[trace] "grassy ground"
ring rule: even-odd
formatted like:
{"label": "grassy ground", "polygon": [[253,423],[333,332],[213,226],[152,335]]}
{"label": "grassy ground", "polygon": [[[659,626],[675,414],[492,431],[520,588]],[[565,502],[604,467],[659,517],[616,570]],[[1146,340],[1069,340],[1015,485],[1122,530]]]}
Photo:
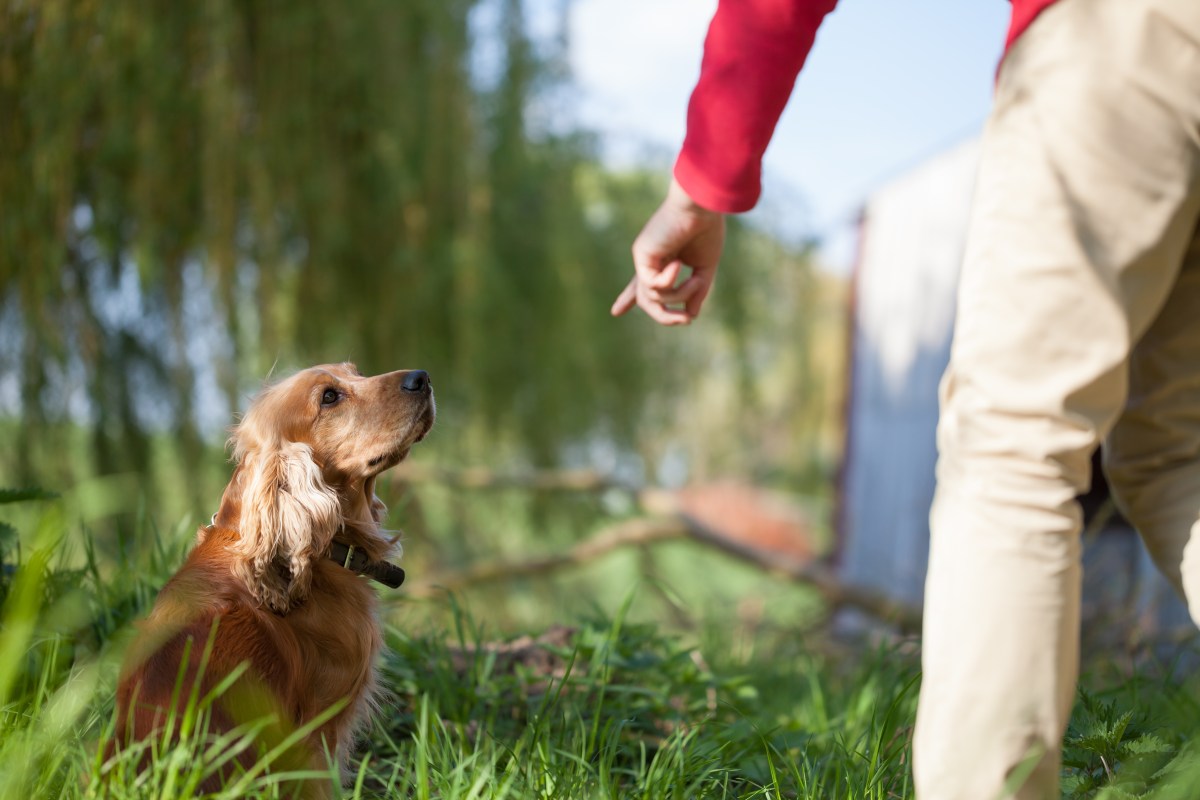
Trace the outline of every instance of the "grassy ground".
{"label": "grassy ground", "polygon": [[[629,613],[632,598],[612,613],[574,613],[561,626],[503,643],[484,633],[453,598],[411,605],[392,618],[382,676],[394,695],[354,762],[354,777],[341,796],[357,798],[911,798],[910,741],[919,679],[915,643],[899,642],[883,646],[835,647],[823,634],[760,630],[746,643],[746,633],[718,625],[685,634]],[[143,518],[110,558],[90,547],[89,523],[56,501],[23,518],[19,552],[14,529],[0,527],[0,563],[21,565],[0,574],[0,798],[166,798],[188,796],[226,751],[198,733],[155,749],[152,770],[138,774],[131,754],[106,763],[100,754],[111,731],[115,675],[128,631],[187,547],[191,525],[161,532]],[[1195,682],[1125,672],[1104,664],[1087,673],[1066,742],[1064,797],[1196,797],[1200,778],[1194,733],[1200,729],[1200,704]],[[285,796],[278,777],[263,768],[228,786],[219,797],[258,798]],[[207,700],[199,698],[179,725],[200,732]],[[0,502],[29,498],[0,494]]]}

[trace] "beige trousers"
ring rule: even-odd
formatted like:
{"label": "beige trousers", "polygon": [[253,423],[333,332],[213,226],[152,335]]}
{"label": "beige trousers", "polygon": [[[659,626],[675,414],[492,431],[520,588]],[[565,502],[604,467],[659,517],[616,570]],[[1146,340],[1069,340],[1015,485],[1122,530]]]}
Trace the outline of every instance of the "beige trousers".
{"label": "beige trousers", "polygon": [[1041,15],[1008,54],[999,75],[994,108],[986,130],[963,271],[951,361],[942,385],[937,491],[931,515],[932,543],[926,591],[922,685],[915,737],[915,784],[920,800],[989,800],[1002,797],[1058,799],[1061,742],[1072,705],[1077,677],[1081,576],[1080,510],[1073,498],[1089,485],[1089,457],[1106,437],[1107,471],[1120,505],[1142,534],[1158,565],[1187,598],[1194,618],[1200,618],[1200,249],[1196,237],[1200,189],[1200,3],[1196,0],[1061,0]]}

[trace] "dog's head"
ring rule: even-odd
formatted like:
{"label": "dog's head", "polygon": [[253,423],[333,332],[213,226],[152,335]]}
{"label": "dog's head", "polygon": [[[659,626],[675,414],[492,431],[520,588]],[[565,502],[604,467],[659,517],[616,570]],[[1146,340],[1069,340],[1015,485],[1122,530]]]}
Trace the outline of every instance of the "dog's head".
{"label": "dog's head", "polygon": [[311,582],[310,561],[322,557],[338,530],[350,526],[363,533],[376,534],[385,508],[374,495],[375,476],[400,462],[433,425],[436,407],[428,374],[419,370],[399,371],[372,377],[363,377],[351,363],[312,367],[268,387],[255,399],[231,437],[238,468],[224,498],[218,521],[238,528],[239,538],[232,547],[234,572],[260,601],[282,613],[305,599]]}

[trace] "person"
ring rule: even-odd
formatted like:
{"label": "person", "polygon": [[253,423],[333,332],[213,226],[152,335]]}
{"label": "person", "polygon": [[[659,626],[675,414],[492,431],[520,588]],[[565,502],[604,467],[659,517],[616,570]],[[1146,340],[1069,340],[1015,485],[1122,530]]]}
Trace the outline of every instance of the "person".
{"label": "person", "polygon": [[[1192,0],[1012,0],[1012,19],[983,138],[963,265],[950,361],[940,388],[937,487],[930,515],[931,543],[924,610],[921,686],[914,740],[914,785],[921,799],[1058,798],[1062,740],[1071,710],[1078,670],[1081,578],[1079,496],[1090,483],[1090,458],[1103,440],[1105,470],[1119,508],[1138,528],[1157,565],[1187,600],[1194,621],[1200,617],[1200,197],[1200,4]],[[745,211],[758,200],[761,157],[821,20],[835,3],[828,0],[721,0],[707,35],[700,77],[689,103],[687,133],[667,196],[633,243],[634,277],[612,306],[614,316],[638,307],[662,325],[686,325],[698,317],[714,282],[724,239],[724,214]]]}

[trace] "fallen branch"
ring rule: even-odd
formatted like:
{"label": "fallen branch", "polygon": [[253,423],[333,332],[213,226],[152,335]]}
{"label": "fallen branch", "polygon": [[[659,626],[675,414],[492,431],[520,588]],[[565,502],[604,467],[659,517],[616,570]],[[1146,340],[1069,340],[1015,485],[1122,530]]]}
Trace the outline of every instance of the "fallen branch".
{"label": "fallen branch", "polygon": [[772,559],[770,555],[724,536],[718,532],[684,516],[683,520],[692,539],[713,547],[731,556],[758,567],[769,574],[808,585],[817,591],[832,611],[847,607],[863,611],[883,621],[895,624],[905,633],[919,630],[921,625],[921,608],[894,599],[881,592],[840,582],[826,562],[815,561],[799,564],[784,564]]}
{"label": "fallen branch", "polygon": [[392,471],[392,479],[412,483],[432,483],[459,489],[488,490],[520,489],[538,491],[589,492],[600,492],[614,489],[635,494],[639,491],[631,485],[616,480],[602,472],[588,469],[572,470],[546,470],[523,473],[503,473],[480,468],[449,469],[409,462],[401,465]]}
{"label": "fallen branch", "polygon": [[686,537],[688,530],[681,520],[664,518],[630,520],[609,527],[565,552],[517,562],[500,560],[479,563],[457,571],[448,572],[411,584],[406,594],[424,598],[444,591],[456,591],[469,586],[541,575],[566,567],[582,565],[618,548]]}
{"label": "fallen branch", "polygon": [[810,586],[817,591],[831,609],[854,608],[896,625],[904,632],[919,630],[921,617],[920,608],[893,599],[879,592],[842,583],[824,563],[785,564],[760,551],[730,539],[683,514],[630,520],[604,528],[599,533],[564,552],[521,561],[495,560],[444,573],[410,585],[407,595],[426,598],[444,591],[455,591],[472,586],[547,574],[563,568],[583,565],[606,553],[626,546],[641,546],[668,540],[691,540],[710,546],[773,575]]}

